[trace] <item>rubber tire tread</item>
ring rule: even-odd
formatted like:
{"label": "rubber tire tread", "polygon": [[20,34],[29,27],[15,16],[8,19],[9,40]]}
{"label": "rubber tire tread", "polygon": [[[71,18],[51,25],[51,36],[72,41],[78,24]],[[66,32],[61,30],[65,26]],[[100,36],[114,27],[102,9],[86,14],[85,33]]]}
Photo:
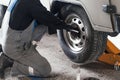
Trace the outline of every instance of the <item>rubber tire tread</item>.
{"label": "rubber tire tread", "polygon": [[[76,13],[83,12],[81,13],[87,17],[84,17],[88,20],[86,20],[88,25],[89,25],[89,29],[88,32],[91,33],[89,37],[90,37],[90,41],[88,41],[88,45],[89,44],[91,45],[84,48],[87,48],[85,49],[81,52],[79,53],[71,50],[66,44],[65,40],[63,36],[63,31],[58,30],[57,32],[60,43],[61,46],[66,55],[74,62],[78,63],[85,64],[95,61],[104,51],[106,47],[107,38],[107,34],[105,32],[95,31],[93,29],[91,25],[87,15],[83,8],[76,6],[68,5],[70,6],[66,6],[61,9],[61,16],[60,18],[64,20],[65,20],[66,16],[68,16],[71,12],[74,13],[78,12]],[[79,54],[74,54],[77,53]]]}

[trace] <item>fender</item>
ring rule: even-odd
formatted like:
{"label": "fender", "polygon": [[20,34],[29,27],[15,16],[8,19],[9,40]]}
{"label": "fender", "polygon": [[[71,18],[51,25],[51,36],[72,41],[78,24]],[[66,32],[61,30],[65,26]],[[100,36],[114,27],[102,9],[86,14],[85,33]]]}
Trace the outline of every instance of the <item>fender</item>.
{"label": "fender", "polygon": [[[109,0],[53,0],[51,4],[51,6],[56,2],[58,2],[63,3],[60,5],[65,4],[72,4],[73,5],[82,7],[86,12],[93,28],[95,30],[107,32],[113,32],[112,24],[111,23],[111,19],[108,13],[107,15],[104,11],[103,13],[103,7],[101,7],[105,4],[109,4]],[[54,8],[54,7],[50,7],[53,8]]]}

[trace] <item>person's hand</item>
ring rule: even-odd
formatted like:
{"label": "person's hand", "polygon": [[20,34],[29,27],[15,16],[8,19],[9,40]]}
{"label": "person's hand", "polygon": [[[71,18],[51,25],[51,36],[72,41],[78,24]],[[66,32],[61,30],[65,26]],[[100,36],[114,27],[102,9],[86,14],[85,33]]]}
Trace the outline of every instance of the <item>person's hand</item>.
{"label": "person's hand", "polygon": [[73,26],[69,25],[67,25],[65,29],[64,27],[65,30],[69,32],[73,35],[75,36],[79,36],[80,35],[80,31],[79,31],[78,27]]}
{"label": "person's hand", "polygon": [[79,33],[79,29],[76,27],[70,26],[72,25],[67,25],[65,29],[69,32],[76,33],[78,34]]}

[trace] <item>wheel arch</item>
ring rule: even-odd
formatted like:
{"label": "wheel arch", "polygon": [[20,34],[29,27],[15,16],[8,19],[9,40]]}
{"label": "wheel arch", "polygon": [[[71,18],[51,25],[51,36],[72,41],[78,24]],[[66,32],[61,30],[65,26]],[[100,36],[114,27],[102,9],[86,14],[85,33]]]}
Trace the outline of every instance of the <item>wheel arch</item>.
{"label": "wheel arch", "polygon": [[[63,6],[65,6],[69,5],[79,7],[85,10],[86,13],[88,17],[93,29],[94,29],[94,25],[92,20],[89,14],[89,13],[85,7],[81,2],[77,2],[71,3],[72,2],[67,2],[63,1],[65,2],[61,1],[54,0],[52,3],[50,10],[53,14],[57,14],[58,12],[58,15],[60,11]],[[60,17],[59,14],[58,17]]]}
{"label": "wheel arch", "polygon": [[[66,34],[67,36],[66,32],[64,35],[64,30],[62,31],[58,31],[58,37],[60,42],[60,46],[61,45],[64,52],[72,61],[76,62],[80,63],[78,62],[83,63],[85,60],[85,63],[87,63],[91,60],[96,59],[98,58],[95,56],[97,52],[98,54],[103,52],[99,52],[104,50],[101,48],[105,48],[104,47],[100,48],[98,46],[100,42],[100,46],[105,46],[101,43],[105,40],[103,40],[103,36],[102,33],[98,33],[98,32],[93,30],[89,20],[88,21],[88,16],[86,15],[85,10],[81,9],[79,11],[79,7],[77,10],[77,8],[72,6],[70,8],[69,6],[64,8],[63,8],[61,12],[62,12],[63,20],[69,23],[71,23],[75,21],[75,23],[81,24],[82,23],[76,22],[76,19],[74,18],[80,18],[81,20],[80,22],[82,21],[85,28],[85,32],[88,33],[83,35],[86,35],[86,38],[85,37],[84,40],[86,39],[85,44],[86,45],[82,45],[84,46],[83,49],[80,49],[82,47],[79,47],[79,45],[81,42],[76,45],[77,43],[69,38],[69,32],[67,37]],[[77,39],[80,38],[82,39],[84,37],[77,37]],[[79,35],[81,35],[81,32],[83,32],[83,30],[81,30]],[[76,47],[78,46],[79,50],[78,48],[76,51]],[[67,21],[66,19],[71,19]],[[73,38],[77,35],[72,35],[74,36]],[[92,55],[91,56],[91,57],[88,56]],[[77,21],[79,21],[78,19]],[[73,49],[74,47],[75,49]],[[67,10],[64,10],[65,9]],[[71,15],[73,16],[70,16]],[[98,38],[99,37],[101,38]],[[66,39],[67,38],[69,39]],[[102,50],[99,50],[100,49]],[[89,60],[86,60],[87,59]]]}

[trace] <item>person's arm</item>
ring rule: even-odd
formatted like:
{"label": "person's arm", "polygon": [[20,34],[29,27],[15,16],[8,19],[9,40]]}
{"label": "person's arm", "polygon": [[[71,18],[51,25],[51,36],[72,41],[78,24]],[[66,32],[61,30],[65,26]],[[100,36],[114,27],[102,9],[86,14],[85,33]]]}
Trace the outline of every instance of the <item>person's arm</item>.
{"label": "person's arm", "polygon": [[56,29],[67,29],[72,28],[65,23],[66,22],[61,21],[58,17],[54,16],[51,12],[47,11],[47,9],[41,4],[39,0],[30,0],[29,5],[30,8],[28,9],[30,9],[29,12],[34,19],[37,20],[38,23],[45,25],[49,27],[49,26],[53,25],[53,28]]}

